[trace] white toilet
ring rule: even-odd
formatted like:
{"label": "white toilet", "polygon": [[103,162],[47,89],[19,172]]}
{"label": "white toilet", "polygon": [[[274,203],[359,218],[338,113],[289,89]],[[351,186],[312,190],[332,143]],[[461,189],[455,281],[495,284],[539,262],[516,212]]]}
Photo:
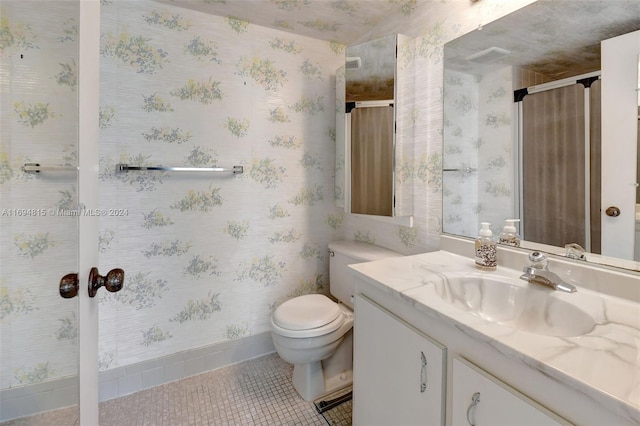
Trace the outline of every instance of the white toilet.
{"label": "white toilet", "polygon": [[403,256],[396,252],[372,245],[353,241],[337,241],[329,244],[330,260],[330,293],[338,300],[337,304],[325,295],[313,294],[299,296],[282,303],[274,312],[271,318],[271,327],[274,346],[282,359],[294,365],[293,376],[293,383],[296,390],[305,400],[310,401],[352,383],[353,349],[352,339],[353,309],[352,297],[354,289],[353,278],[347,265],[390,257]]}

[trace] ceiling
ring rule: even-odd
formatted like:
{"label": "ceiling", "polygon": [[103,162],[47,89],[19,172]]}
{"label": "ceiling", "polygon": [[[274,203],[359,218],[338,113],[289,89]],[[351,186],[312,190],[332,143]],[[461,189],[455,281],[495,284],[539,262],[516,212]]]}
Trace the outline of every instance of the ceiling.
{"label": "ceiling", "polygon": [[[445,59],[447,68],[467,72],[486,72],[492,69],[509,65],[537,72],[548,77],[552,80],[583,74],[600,69],[600,41],[640,29],[640,0],[540,0],[491,23],[480,30],[473,31],[448,43],[445,50]],[[506,50],[508,54],[501,58],[482,65],[470,60],[472,56],[493,47]]]}
{"label": "ceiling", "polygon": [[363,35],[369,33],[383,20],[396,19],[401,20],[411,15],[423,5],[435,0],[160,0],[161,2],[202,12],[225,17],[233,17],[254,24],[319,39],[350,45],[360,41]]}
{"label": "ceiling", "polygon": [[[508,56],[488,64],[490,67],[510,65],[528,69],[555,78],[584,73],[599,69],[600,41],[640,28],[640,0],[538,0],[531,4],[447,44],[446,54],[449,67],[469,72],[480,69],[477,64],[465,60],[468,56],[491,47],[498,47],[511,52]],[[341,43],[348,46],[384,36],[391,32],[403,31],[402,25],[416,17],[429,14],[429,7],[439,0],[156,0],[160,2],[218,16],[237,18],[250,23],[317,39]],[[453,1],[451,7],[452,12],[459,9]]]}

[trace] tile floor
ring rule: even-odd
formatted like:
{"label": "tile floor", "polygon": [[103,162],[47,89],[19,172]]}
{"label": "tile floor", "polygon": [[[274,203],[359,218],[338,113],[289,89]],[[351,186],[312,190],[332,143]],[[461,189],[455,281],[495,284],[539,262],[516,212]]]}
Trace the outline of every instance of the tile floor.
{"label": "tile floor", "polygon": [[[193,425],[289,425],[346,426],[351,425],[351,400],[324,413],[318,414],[313,403],[305,401],[296,393],[291,383],[292,366],[281,360],[277,354],[271,354],[234,365],[104,402],[100,404],[100,426],[130,426],[139,425],[162,426]],[[27,418],[4,422],[2,426],[69,426],[78,424],[76,409],[65,409]]]}
{"label": "tile floor", "polygon": [[321,412],[328,425],[333,426],[351,426],[352,421],[352,402],[351,398],[352,394],[352,387],[350,387],[341,389],[314,401],[314,405],[319,412]]}

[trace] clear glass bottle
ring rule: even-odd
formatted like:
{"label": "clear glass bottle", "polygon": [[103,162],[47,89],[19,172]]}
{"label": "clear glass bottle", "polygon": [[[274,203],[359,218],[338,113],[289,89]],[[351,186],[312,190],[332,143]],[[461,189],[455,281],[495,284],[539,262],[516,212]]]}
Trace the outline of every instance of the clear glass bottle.
{"label": "clear glass bottle", "polygon": [[493,235],[488,222],[482,222],[478,237],[475,240],[475,264],[478,269],[489,271],[495,270],[497,266],[497,247],[496,243],[493,239]]}

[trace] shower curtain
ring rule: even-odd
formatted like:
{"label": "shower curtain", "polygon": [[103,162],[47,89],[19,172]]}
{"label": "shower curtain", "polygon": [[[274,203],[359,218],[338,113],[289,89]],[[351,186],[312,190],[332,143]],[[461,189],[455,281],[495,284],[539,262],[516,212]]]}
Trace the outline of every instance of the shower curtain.
{"label": "shower curtain", "polygon": [[351,212],[362,214],[392,216],[393,212],[393,139],[394,117],[392,105],[384,107],[376,107],[356,108],[351,111]]}
{"label": "shower curtain", "polygon": [[[569,243],[577,243],[594,253],[600,253],[600,81],[595,81],[587,92],[581,83],[527,95],[523,101],[523,140],[522,144],[523,164],[523,235],[526,240],[557,246],[563,246]],[[585,124],[588,125],[590,141],[589,187],[586,187],[585,174]],[[585,231],[586,210],[584,198],[589,195],[590,230]],[[585,93],[589,93],[589,116],[585,117]],[[587,244],[587,231],[590,237],[590,244]]]}

